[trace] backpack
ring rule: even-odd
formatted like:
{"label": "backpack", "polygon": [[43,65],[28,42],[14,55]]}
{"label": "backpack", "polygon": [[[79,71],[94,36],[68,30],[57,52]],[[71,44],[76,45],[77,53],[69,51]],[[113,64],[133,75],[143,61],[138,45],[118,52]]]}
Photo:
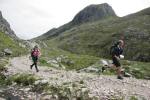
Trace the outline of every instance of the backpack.
{"label": "backpack", "polygon": [[32,50],[31,53],[31,57],[38,57],[40,53],[39,50],[35,51],[36,50]]}
{"label": "backpack", "polygon": [[31,53],[31,57],[35,56],[34,55],[34,50],[32,50]]}
{"label": "backpack", "polygon": [[114,52],[116,47],[117,47],[117,43],[116,43],[110,47],[110,55],[113,55]]}

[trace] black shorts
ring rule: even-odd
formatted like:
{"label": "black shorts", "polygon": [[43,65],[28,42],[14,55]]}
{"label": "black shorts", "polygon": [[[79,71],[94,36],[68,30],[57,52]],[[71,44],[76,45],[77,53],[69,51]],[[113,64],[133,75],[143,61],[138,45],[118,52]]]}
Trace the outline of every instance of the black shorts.
{"label": "black shorts", "polygon": [[113,64],[117,67],[121,67],[120,61],[115,57],[112,58],[113,63],[111,64]]}
{"label": "black shorts", "polygon": [[32,59],[35,64],[38,60],[38,57],[34,57],[33,55]]}

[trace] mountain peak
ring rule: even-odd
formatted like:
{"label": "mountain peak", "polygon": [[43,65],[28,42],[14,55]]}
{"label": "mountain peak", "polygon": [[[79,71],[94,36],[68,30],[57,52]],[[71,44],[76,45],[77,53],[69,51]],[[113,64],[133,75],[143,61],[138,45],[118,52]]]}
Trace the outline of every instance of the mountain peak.
{"label": "mountain peak", "polygon": [[110,5],[106,3],[101,4],[95,5],[93,4],[86,7],[77,14],[72,21],[74,25],[75,24],[81,24],[82,23],[94,21],[106,18],[112,16],[116,16],[115,12],[114,11]]}

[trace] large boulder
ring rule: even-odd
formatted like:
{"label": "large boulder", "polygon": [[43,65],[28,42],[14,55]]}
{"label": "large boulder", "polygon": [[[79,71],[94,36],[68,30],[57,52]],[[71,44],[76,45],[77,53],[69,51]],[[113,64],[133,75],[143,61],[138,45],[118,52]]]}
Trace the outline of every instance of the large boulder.
{"label": "large boulder", "polygon": [[5,55],[12,55],[13,52],[9,49],[7,48],[5,49],[3,50],[5,51],[3,51]]}

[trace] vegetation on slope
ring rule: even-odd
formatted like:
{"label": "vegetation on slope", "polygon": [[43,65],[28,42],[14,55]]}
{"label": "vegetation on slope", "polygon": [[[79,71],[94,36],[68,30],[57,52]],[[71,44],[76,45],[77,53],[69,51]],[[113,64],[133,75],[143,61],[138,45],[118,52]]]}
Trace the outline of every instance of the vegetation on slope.
{"label": "vegetation on slope", "polygon": [[18,56],[26,53],[26,48],[21,47],[19,44],[19,42],[16,42],[18,41],[12,39],[12,38],[5,34],[1,32],[0,33],[0,50],[1,54],[4,50],[5,49],[10,49],[12,52],[12,56]]}
{"label": "vegetation on slope", "polygon": [[59,44],[59,47],[63,49],[74,53],[81,54],[86,54],[103,57],[109,57],[109,49],[114,42],[122,38],[124,39],[125,43],[125,50],[124,54],[126,58],[126,59],[144,61],[150,61],[150,45],[149,47],[150,39],[149,41],[150,36],[149,31],[150,33],[149,26],[150,19],[149,15],[144,15],[146,16],[139,16],[128,18],[110,18],[106,20],[80,25],[82,26],[78,26],[66,31],[62,34],[55,38],[55,42],[56,40]]}

